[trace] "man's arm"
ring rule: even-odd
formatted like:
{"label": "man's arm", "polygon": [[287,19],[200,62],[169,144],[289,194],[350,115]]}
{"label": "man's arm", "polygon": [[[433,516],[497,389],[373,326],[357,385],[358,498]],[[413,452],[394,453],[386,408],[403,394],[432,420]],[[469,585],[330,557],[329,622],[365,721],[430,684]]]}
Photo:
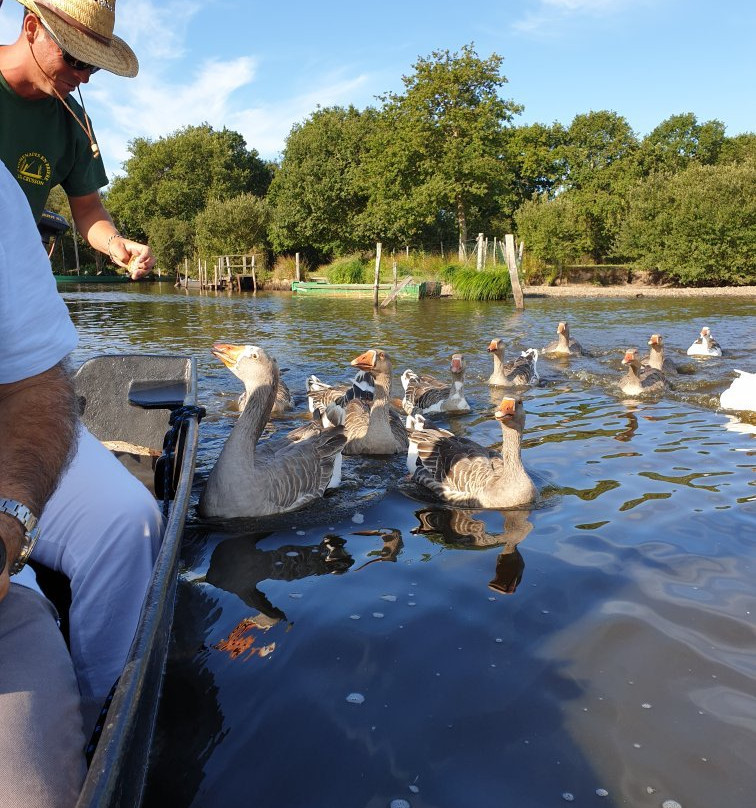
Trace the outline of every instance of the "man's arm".
{"label": "man's arm", "polygon": [[[49,370],[20,381],[0,385],[0,497],[16,500],[27,506],[38,517],[45,504],[56,488],[59,477],[73,453],[78,421],[73,383],[69,373],[59,364]],[[0,572],[0,600],[7,594],[9,583],[8,570],[18,556],[25,531],[17,519],[4,513],[0,513],[0,538],[4,542],[7,553],[6,567]]]}
{"label": "man's arm", "polygon": [[73,218],[79,231],[93,248],[108,255],[118,266],[127,267],[131,259],[136,257],[136,262],[130,270],[131,277],[135,280],[147,274],[155,264],[155,259],[149,246],[127,239],[118,233],[109,214],[102,203],[99,193],[95,191],[84,196],[68,197]]}

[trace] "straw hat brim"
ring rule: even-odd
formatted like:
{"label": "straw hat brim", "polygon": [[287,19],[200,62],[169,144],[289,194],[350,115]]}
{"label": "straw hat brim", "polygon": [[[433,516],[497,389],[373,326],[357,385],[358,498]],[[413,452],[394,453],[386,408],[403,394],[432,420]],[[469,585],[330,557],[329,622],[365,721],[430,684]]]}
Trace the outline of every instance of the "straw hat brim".
{"label": "straw hat brim", "polygon": [[120,76],[133,77],[137,75],[139,68],[138,60],[132,49],[121,39],[114,34],[109,44],[100,42],[75,28],[37,4],[34,0],[17,0],[24,6],[41,19],[50,30],[61,47],[75,58],[113,73]]}

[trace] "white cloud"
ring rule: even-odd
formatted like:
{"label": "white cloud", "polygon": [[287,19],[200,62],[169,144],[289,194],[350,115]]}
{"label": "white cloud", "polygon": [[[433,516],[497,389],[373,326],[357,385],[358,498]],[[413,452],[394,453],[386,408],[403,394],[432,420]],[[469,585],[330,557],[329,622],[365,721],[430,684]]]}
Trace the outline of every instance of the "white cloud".
{"label": "white cloud", "polygon": [[524,34],[548,36],[560,33],[563,25],[573,19],[602,18],[613,16],[631,8],[653,4],[657,0],[537,0],[536,7],[512,25],[513,29]]}
{"label": "white cloud", "polygon": [[185,56],[185,44],[189,23],[202,7],[199,2],[178,2],[174,0],[167,2],[154,2],[150,0],[129,0],[118,5],[115,32],[131,46],[139,56],[140,64],[146,65],[156,60],[176,60]]}

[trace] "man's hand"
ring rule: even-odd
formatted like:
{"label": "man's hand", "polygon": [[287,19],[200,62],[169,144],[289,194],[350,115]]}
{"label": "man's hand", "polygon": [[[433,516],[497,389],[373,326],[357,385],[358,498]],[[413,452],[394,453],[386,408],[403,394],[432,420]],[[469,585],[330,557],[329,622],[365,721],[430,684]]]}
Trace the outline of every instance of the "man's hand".
{"label": "man's hand", "polygon": [[156,261],[149,245],[142,244],[119,236],[112,239],[108,248],[110,256],[114,263],[127,269],[132,280],[136,280],[146,275],[152,268]]}

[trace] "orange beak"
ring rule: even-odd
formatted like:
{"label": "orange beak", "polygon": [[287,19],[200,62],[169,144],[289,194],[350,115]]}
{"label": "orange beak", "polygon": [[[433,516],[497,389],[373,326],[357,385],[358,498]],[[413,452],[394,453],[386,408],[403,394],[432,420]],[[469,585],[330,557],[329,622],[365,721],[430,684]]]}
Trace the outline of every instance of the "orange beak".
{"label": "orange beak", "polygon": [[355,358],[350,363],[349,365],[357,367],[362,370],[371,370],[374,368],[376,360],[376,351],[373,349],[367,351]]}
{"label": "orange beak", "polygon": [[245,346],[225,343],[215,343],[211,349],[211,353],[228,367],[231,368],[235,366]]}

